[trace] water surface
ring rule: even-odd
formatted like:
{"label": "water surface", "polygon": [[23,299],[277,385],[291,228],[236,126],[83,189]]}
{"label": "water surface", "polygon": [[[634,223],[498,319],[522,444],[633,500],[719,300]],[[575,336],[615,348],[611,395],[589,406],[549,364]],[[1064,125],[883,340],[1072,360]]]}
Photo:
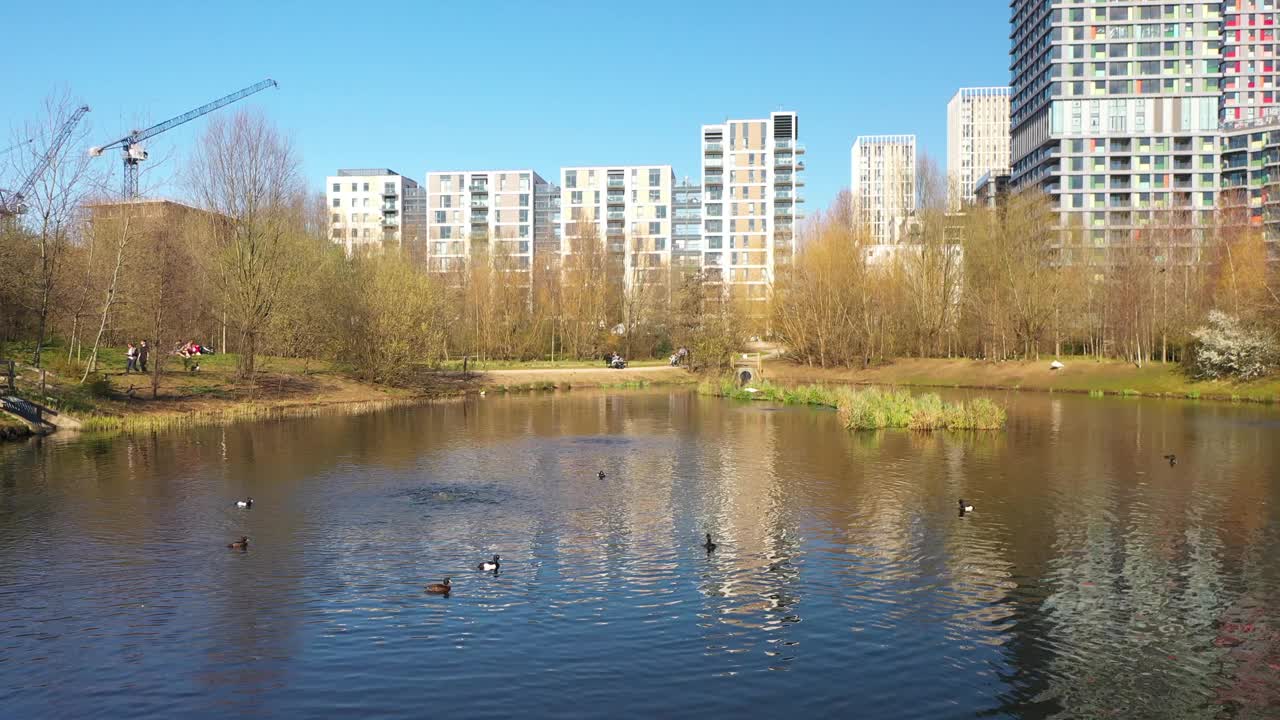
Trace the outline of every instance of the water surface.
{"label": "water surface", "polygon": [[[722,401],[679,390],[490,397],[368,415],[312,418],[106,439],[50,440],[0,447],[0,717],[417,717],[446,711],[458,717],[778,717],[1275,717],[1280,700],[1280,413],[1269,407],[1034,394],[1010,395],[1010,428],[1003,434],[846,433],[830,411]],[[448,598],[424,595],[423,585],[452,575],[455,590]],[[496,577],[473,568],[495,552],[504,562]],[[241,533],[252,538],[248,553],[224,548]],[[708,531],[720,545],[710,556],[699,546]],[[973,503],[977,512],[958,517],[956,498]],[[256,500],[247,513],[233,506],[244,495]]]}

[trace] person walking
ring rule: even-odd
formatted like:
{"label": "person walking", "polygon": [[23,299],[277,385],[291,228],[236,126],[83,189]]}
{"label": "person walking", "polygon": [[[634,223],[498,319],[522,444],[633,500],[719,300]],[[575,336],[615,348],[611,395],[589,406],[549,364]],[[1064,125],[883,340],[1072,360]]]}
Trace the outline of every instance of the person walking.
{"label": "person walking", "polygon": [[149,353],[149,347],[146,340],[142,340],[137,355],[139,369],[144,373],[148,372],[147,364]]}
{"label": "person walking", "polygon": [[126,355],[126,367],[125,374],[128,374],[132,371],[137,371],[137,348],[132,343],[128,343]]}

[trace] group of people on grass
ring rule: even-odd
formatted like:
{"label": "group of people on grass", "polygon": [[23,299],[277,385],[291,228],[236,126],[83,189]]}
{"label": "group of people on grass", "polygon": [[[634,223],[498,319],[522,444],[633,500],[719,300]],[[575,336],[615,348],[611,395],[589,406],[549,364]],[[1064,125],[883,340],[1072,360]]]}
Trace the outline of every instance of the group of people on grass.
{"label": "group of people on grass", "polygon": [[[202,355],[214,354],[212,348],[192,341],[177,344],[172,354],[182,358],[184,369],[193,372],[200,370],[197,358]],[[126,374],[133,372],[148,373],[148,361],[150,349],[146,340],[142,340],[137,346],[130,342],[127,346],[126,355]]]}

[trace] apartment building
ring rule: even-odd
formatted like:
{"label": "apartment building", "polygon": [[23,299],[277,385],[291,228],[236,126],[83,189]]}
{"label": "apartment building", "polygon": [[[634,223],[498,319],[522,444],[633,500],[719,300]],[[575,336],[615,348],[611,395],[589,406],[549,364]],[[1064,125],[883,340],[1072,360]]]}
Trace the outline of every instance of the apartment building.
{"label": "apartment building", "polygon": [[708,282],[721,284],[727,296],[746,303],[749,314],[762,315],[777,268],[792,261],[795,251],[795,221],[803,215],[795,207],[804,200],[797,189],[803,186],[804,148],[798,141],[798,118],[795,112],[774,112],[764,119],[734,119],[702,126],[702,268]]}
{"label": "apartment building", "polygon": [[535,184],[534,201],[534,249],[535,257],[540,264],[558,262],[561,251],[560,194],[560,187],[552,183]]}
{"label": "apartment building", "polygon": [[326,177],[326,198],[330,216],[330,236],[333,241],[344,246],[348,254],[393,246],[400,250],[403,241],[415,241],[422,236],[425,223],[422,189],[415,181],[388,168],[368,169],[339,169],[337,175]]}
{"label": "apartment building", "polygon": [[854,225],[868,232],[874,244],[885,245],[901,242],[906,239],[908,225],[915,216],[917,199],[916,156],[916,137],[912,135],[857,136],[851,150],[851,191],[852,213]]}
{"label": "apartment building", "polygon": [[976,87],[960,89],[947,104],[947,155],[948,201],[952,211],[959,210],[964,204],[974,202],[977,179],[988,174],[1006,173],[1010,165],[1009,127],[1010,123],[1009,103],[1010,87]]}
{"label": "apartment building", "polygon": [[460,269],[472,257],[483,255],[507,270],[527,272],[533,267],[537,234],[535,198],[547,192],[547,182],[533,170],[492,170],[428,172],[426,177],[428,258],[431,269],[442,272]]}
{"label": "apartment building", "polygon": [[1280,77],[1277,54],[1277,0],[1227,0],[1222,2],[1221,15],[1221,119],[1226,123],[1251,121],[1264,118],[1272,118],[1280,114],[1277,81]]}
{"label": "apartment building", "polygon": [[702,233],[702,186],[688,177],[676,184],[673,190],[672,211],[673,224],[672,231],[672,262],[675,270],[695,273],[701,271],[703,254]]}
{"label": "apartment building", "polygon": [[[1064,260],[1106,257],[1105,247],[1126,243],[1145,228],[1192,227],[1187,239],[1193,245],[1199,236],[1197,228],[1211,222],[1218,198],[1220,113],[1226,101],[1222,92],[1225,6],[1240,7],[1253,0],[1185,0],[1175,3],[1123,0],[1045,3],[1040,0],[1015,0],[1011,4],[1011,119],[1012,189],[1042,188],[1055,204],[1064,233]],[[1243,93],[1232,100],[1232,106],[1245,110]]]}
{"label": "apartment building", "polygon": [[670,268],[672,241],[672,203],[675,180],[671,165],[643,165],[639,166],[596,166],[566,167],[561,169],[561,238],[562,258],[579,250],[575,243],[586,237],[598,238],[612,262],[619,264],[626,287],[665,281]]}

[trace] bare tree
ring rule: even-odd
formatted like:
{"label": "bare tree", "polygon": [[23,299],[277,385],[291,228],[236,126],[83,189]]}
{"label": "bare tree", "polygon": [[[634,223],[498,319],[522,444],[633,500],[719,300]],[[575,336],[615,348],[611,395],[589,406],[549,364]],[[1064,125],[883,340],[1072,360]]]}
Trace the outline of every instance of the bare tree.
{"label": "bare tree", "polygon": [[242,378],[252,379],[262,331],[267,327],[279,299],[291,241],[302,233],[303,219],[299,217],[300,197],[304,195],[298,172],[299,162],[290,142],[259,114],[240,112],[230,117],[214,117],[192,158],[186,177],[191,191],[204,208],[220,216],[209,221],[206,230],[214,245],[211,261],[212,276],[220,291],[228,319],[238,332],[238,372]]}
{"label": "bare tree", "polygon": [[45,99],[42,118],[24,126],[21,136],[36,139],[17,152],[16,168],[18,177],[26,177],[43,159],[46,152],[53,152],[48,165],[24,200],[28,210],[19,220],[25,231],[20,234],[34,244],[30,292],[23,294],[22,302],[35,315],[36,327],[32,364],[38,367],[49,336],[51,313],[64,289],[62,267],[64,259],[77,231],[76,223],[81,202],[93,184],[88,154],[83,151],[88,130],[81,124],[68,140],[55,148],[51,148],[52,141],[80,104],[72,101],[67,92]]}

